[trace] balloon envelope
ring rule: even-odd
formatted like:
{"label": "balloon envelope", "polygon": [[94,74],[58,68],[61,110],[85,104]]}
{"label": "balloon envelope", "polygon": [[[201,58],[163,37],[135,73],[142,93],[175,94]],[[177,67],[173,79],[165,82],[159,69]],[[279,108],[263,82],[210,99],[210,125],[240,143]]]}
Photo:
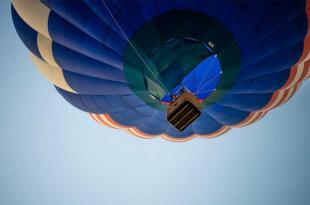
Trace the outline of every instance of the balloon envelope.
{"label": "balloon envelope", "polygon": [[[91,114],[92,118],[101,124],[115,128],[123,129],[139,137],[152,138],[159,136],[172,141],[184,141],[197,137],[209,138],[223,134],[231,128],[246,126],[260,119],[270,110],[284,103],[290,99],[305,79],[309,78],[309,25],[310,7],[307,1],[276,2],[268,1],[257,2],[229,1],[137,1],[86,1],[13,0],[11,10],[16,31],[31,53],[31,57],[42,74],[53,83],[60,94],[75,107]],[[201,116],[182,132],[177,131],[166,119],[167,104],[172,101],[171,95],[179,93],[181,88],[185,88],[196,95],[202,104]]]}

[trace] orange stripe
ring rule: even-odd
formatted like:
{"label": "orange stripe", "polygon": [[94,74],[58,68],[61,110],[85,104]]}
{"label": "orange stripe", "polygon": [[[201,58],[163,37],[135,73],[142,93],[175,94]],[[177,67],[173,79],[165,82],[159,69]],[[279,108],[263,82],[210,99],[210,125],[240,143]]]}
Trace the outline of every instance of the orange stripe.
{"label": "orange stripe", "polygon": [[[107,114],[99,114],[89,113],[90,117],[95,121],[102,125],[118,129],[122,129],[127,132],[137,137],[143,138],[146,139],[153,139],[159,136],[147,134],[135,127],[126,127],[116,122]],[[185,142],[193,139],[197,137],[202,138],[212,138],[220,135],[225,133],[226,132],[230,129],[229,127],[225,127],[223,126],[222,128],[212,133],[205,135],[196,135],[194,134],[188,137],[184,138],[176,138],[166,134],[164,134],[158,135],[162,138],[169,141],[176,142]]]}
{"label": "orange stripe", "polygon": [[[287,81],[281,89],[285,89],[299,83],[305,79],[307,75],[310,63],[309,56],[308,56],[306,59],[298,64],[297,64],[291,69],[289,77]],[[308,54],[309,55],[309,52]]]}
{"label": "orange stripe", "polygon": [[197,136],[193,135],[189,136],[190,137],[182,138],[176,138],[166,134],[162,134],[161,136],[160,134],[160,137],[169,141],[176,142],[185,142],[193,139]]}
{"label": "orange stripe", "polygon": [[267,103],[268,104],[261,109],[257,111],[266,111],[271,109],[275,107],[283,97],[284,93],[284,91],[283,90],[279,90],[275,92],[274,93],[271,99],[271,100]]}
{"label": "orange stripe", "polygon": [[304,63],[306,64],[304,66],[307,71],[307,73],[304,79],[307,79],[310,75],[310,60]]}
{"label": "orange stripe", "polygon": [[257,112],[257,114],[252,120],[247,123],[248,124],[243,125],[243,127],[253,123],[257,120],[259,119],[262,114],[262,112]]}
{"label": "orange stripe", "polygon": [[104,115],[98,114],[96,116],[97,118],[102,124],[111,128],[117,129],[119,127],[116,127],[112,125],[111,124],[106,122],[104,118],[101,116],[105,116]]}
{"label": "orange stripe", "polygon": [[156,138],[156,135],[153,135],[147,134],[143,132],[137,128],[135,127],[130,127],[132,128],[128,128],[127,130],[134,135],[141,138],[148,139],[152,139]]}
{"label": "orange stripe", "polygon": [[284,92],[284,94],[280,101],[273,107],[271,108],[275,108],[282,104],[285,100],[289,94],[289,93],[291,89],[290,87],[288,90],[287,88]]}
{"label": "orange stripe", "polygon": [[94,120],[101,125],[106,126],[108,126],[106,124],[98,119],[97,114],[95,114],[89,113],[92,119]]}
{"label": "orange stripe", "polygon": [[[304,48],[301,56],[299,60],[298,59],[298,63],[300,63],[308,56],[310,49],[310,38],[309,31],[308,29],[308,33],[304,40]],[[308,18],[308,22],[310,21]],[[308,23],[308,27],[310,26]]]}
{"label": "orange stripe", "polygon": [[290,93],[288,97],[287,95],[287,97],[280,105],[284,104],[285,103],[295,94],[298,89],[299,89],[300,85],[299,84],[297,85],[296,86],[292,88],[291,93]]}
{"label": "orange stripe", "polygon": [[270,100],[261,110],[264,110],[269,109],[278,98],[282,96],[279,96],[280,91],[279,93],[279,91],[275,91],[272,96]]}
{"label": "orange stripe", "polygon": [[287,81],[282,87],[281,89],[283,89],[289,87],[291,84],[295,79],[297,75],[297,71],[298,69],[296,65],[291,68],[289,77]]}
{"label": "orange stripe", "polygon": [[[130,134],[135,136],[136,137],[143,138],[143,137],[137,134],[130,130],[130,128],[126,129],[123,129]],[[145,138],[144,137],[144,139],[145,139]]]}
{"label": "orange stripe", "polygon": [[93,120],[100,124],[101,124],[93,115],[95,114],[89,113],[88,113]]}
{"label": "orange stripe", "polygon": [[267,111],[263,112],[263,113],[257,121],[263,118],[268,112],[269,111]]}
{"label": "orange stripe", "polygon": [[[304,74],[304,69],[308,70],[309,65],[307,63],[307,67],[306,65],[299,65],[305,62],[303,61],[308,61],[310,49],[310,1],[308,0],[306,2],[306,10],[307,16],[308,28],[307,33],[304,40],[304,46],[303,51],[298,61],[291,69],[290,75],[287,81],[281,89],[289,87],[296,77],[297,71],[297,65],[301,66],[303,70],[299,72],[303,72]],[[306,77],[307,79],[307,75],[301,78],[303,81]],[[299,84],[301,82],[299,78],[298,81]]]}
{"label": "orange stripe", "polygon": [[310,60],[307,60],[304,64],[304,70],[305,74],[302,76],[301,81],[300,80],[297,84],[301,83],[303,80],[307,79],[307,78],[310,74]]}
{"label": "orange stripe", "polygon": [[308,66],[307,70],[308,68],[308,72],[305,78],[306,79],[308,79],[310,76],[310,68]]}
{"label": "orange stripe", "polygon": [[306,10],[307,16],[308,28],[306,36],[304,42],[304,47],[303,52],[302,54],[299,62],[300,62],[305,59],[308,54],[310,50],[310,1],[308,0],[306,2]]}
{"label": "orange stripe", "polygon": [[293,97],[299,88],[300,88],[301,84],[299,84],[299,85],[295,87],[293,93],[292,94],[288,99],[288,100]]}
{"label": "orange stripe", "polygon": [[128,126],[121,125],[120,123],[119,123],[113,120],[111,116],[109,114],[105,114],[102,116],[105,120],[105,122],[109,123],[116,127],[116,128],[120,128],[118,129],[122,128],[125,129],[130,127]]}
{"label": "orange stripe", "polygon": [[259,116],[258,115],[257,119],[254,119],[256,120],[251,123],[253,123],[258,121],[264,117],[268,112],[269,111],[264,111],[266,112],[261,112]]}
{"label": "orange stripe", "polygon": [[253,121],[246,125],[253,124],[255,122],[256,122],[262,118],[265,114],[267,112],[260,112],[256,118],[252,120]]}
{"label": "orange stripe", "polygon": [[309,63],[310,61],[309,60],[305,62],[303,66],[303,70],[299,80],[298,80],[296,84],[300,84],[303,80],[305,80],[309,70]]}

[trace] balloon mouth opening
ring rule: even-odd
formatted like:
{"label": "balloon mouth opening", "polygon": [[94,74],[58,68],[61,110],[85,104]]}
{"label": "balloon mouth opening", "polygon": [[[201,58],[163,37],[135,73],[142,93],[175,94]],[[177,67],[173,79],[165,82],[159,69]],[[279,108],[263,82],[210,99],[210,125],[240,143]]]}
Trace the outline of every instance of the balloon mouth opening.
{"label": "balloon mouth opening", "polygon": [[184,77],[179,85],[172,89],[170,93],[165,95],[160,99],[161,103],[168,106],[174,101],[174,96],[180,96],[184,89],[188,92],[192,93],[196,98],[198,102],[202,103],[207,98],[215,91],[223,73],[222,71],[220,61],[215,53],[204,60],[199,64],[189,73]]}
{"label": "balloon mouth opening", "polygon": [[154,17],[148,22],[139,27],[132,36],[124,54],[124,72],[127,83],[130,89],[143,101],[151,107],[162,111],[166,111],[168,106],[173,102],[172,95],[179,95],[181,88],[185,88],[196,97],[201,104],[201,108],[206,108],[224,96],[227,91],[232,87],[240,67],[240,52],[230,31],[223,25],[215,19],[199,12],[183,10],[173,10]]}

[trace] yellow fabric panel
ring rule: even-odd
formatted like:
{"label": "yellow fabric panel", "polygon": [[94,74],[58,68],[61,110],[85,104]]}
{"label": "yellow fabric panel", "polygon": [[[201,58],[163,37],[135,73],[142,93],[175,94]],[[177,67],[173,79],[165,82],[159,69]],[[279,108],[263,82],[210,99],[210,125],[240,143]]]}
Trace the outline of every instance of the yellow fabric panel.
{"label": "yellow fabric panel", "polygon": [[58,67],[53,66],[43,61],[33,54],[31,53],[30,52],[31,56],[32,60],[33,60],[41,74],[44,76],[51,82],[57,86],[69,92],[76,93],[67,83],[64,77],[62,70]]}
{"label": "yellow fabric panel", "polygon": [[48,20],[50,12],[50,9],[43,4],[40,0],[12,0],[12,3],[15,9],[21,18],[31,27],[39,33],[40,33],[47,37],[47,38],[51,38],[48,31]]}
{"label": "yellow fabric panel", "polygon": [[42,57],[47,63],[56,67],[60,67],[56,62],[53,55],[52,48],[52,41],[39,33],[38,32],[37,39],[37,46]]}

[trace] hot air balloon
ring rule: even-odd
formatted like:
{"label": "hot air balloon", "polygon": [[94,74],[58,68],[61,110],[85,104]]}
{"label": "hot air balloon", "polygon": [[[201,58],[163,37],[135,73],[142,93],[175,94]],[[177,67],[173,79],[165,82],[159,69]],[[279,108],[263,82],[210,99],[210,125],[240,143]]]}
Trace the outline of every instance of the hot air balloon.
{"label": "hot air balloon", "polygon": [[93,119],[102,125],[121,129],[142,138],[154,138],[159,136],[170,141],[186,141],[196,137],[209,138],[219,136],[232,128],[246,126],[264,117],[268,111],[287,102],[310,75],[309,62],[310,34],[309,30],[310,2],[302,1],[277,2],[273,1],[171,1],[149,0],[115,1],[105,0],[99,1],[87,0],[71,1],[49,0],[13,0],[11,10],[12,16],[17,33],[30,52],[32,59],[41,73],[53,84],[58,92],[70,103],[77,108],[90,114]]}

